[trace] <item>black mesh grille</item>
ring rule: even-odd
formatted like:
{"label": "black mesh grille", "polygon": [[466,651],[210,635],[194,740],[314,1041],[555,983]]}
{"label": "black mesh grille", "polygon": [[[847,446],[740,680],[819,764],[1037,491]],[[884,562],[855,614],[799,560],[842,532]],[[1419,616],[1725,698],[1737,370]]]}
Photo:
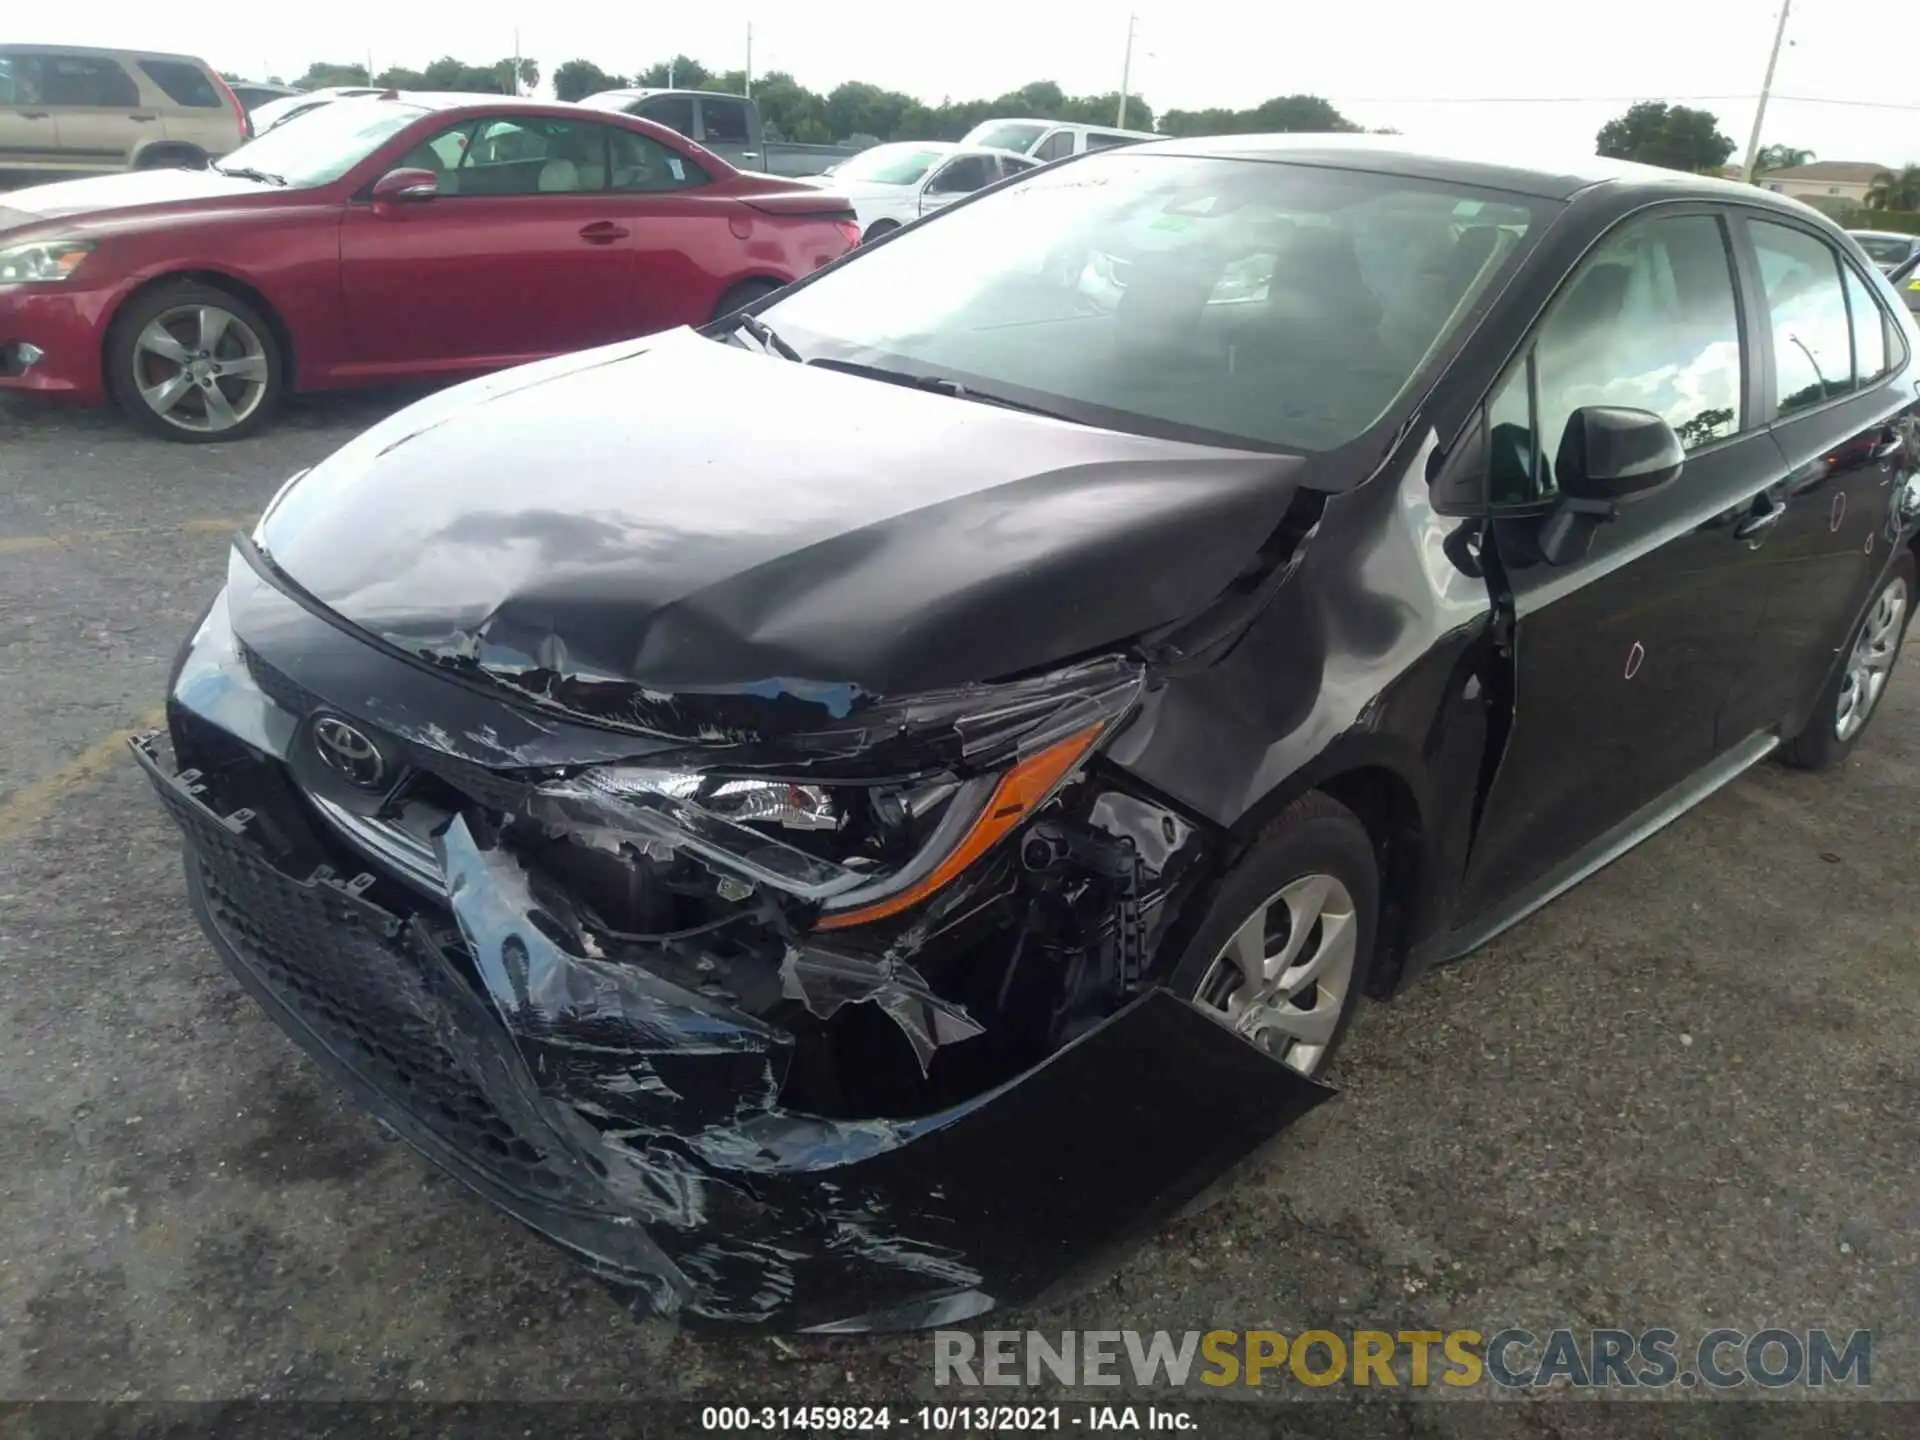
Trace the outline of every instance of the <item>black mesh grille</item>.
{"label": "black mesh grille", "polygon": [[478,1059],[455,1054],[454,1044],[469,1050],[478,996],[457,990],[458,978],[417,949],[424,942],[391,917],[323,881],[295,882],[269,865],[241,838],[160,776],[160,793],[188,834],[210,918],[241,963],[329,1047],[382,1092],[503,1184],[524,1194],[561,1198],[572,1187],[565,1167],[538,1141],[516,1131],[488,1099],[469,1069]]}

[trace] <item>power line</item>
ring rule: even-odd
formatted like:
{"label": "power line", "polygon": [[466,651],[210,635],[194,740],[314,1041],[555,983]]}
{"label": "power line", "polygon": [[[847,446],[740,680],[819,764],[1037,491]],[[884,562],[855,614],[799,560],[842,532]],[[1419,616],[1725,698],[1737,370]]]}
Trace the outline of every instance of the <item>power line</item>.
{"label": "power line", "polygon": [[[1353,105],[1370,104],[1391,105],[1446,104],[1490,105],[1499,104],[1628,104],[1651,100],[1733,102],[1757,101],[1759,94],[1679,95],[1664,92],[1602,97],[1519,96],[1354,97],[1336,94],[1326,98],[1339,103]],[[1777,103],[1798,103],[1920,112],[1920,104],[1884,102],[1837,98],[1776,95],[1770,98]]]}

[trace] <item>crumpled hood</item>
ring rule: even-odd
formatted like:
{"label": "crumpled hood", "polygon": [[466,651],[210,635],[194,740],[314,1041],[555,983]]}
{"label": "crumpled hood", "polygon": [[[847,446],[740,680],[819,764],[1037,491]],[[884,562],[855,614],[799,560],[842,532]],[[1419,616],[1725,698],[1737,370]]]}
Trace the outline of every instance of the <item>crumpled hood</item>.
{"label": "crumpled hood", "polygon": [[204,202],[214,209],[237,199],[265,198],[277,193],[261,183],[209,170],[163,169],[102,176],[52,183],[13,191],[0,198],[0,232],[56,220],[92,222],[138,218],[138,212],[151,207],[175,207],[188,202]]}
{"label": "crumpled hood", "polygon": [[680,331],[523,367],[445,391],[376,425],[287,489],[262,521],[261,542],[282,573],[349,622],[413,652],[525,683],[529,672],[679,691],[756,691],[792,680],[891,695],[1004,676],[1105,647],[1205,606],[1240,572],[1286,511],[1302,461],[1108,432],[789,362]]}

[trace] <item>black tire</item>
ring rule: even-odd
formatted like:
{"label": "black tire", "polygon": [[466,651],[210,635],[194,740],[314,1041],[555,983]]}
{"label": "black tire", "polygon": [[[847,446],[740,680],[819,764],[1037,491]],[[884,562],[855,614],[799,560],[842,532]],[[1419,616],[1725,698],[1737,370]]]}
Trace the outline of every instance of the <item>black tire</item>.
{"label": "black tire", "polygon": [[723,319],[759,301],[782,287],[780,282],[770,279],[761,278],[744,281],[729,289],[721,298],[717,305],[712,318],[716,321]]}
{"label": "black tire", "polygon": [[901,228],[899,222],[888,219],[882,219],[876,221],[867,229],[862,237],[862,244],[870,243]]}
{"label": "black tire", "polygon": [[204,168],[208,161],[207,155],[196,147],[170,144],[151,146],[136,157],[133,169],[146,170],[182,167],[195,169]]}
{"label": "black tire", "polygon": [[[1792,767],[1811,770],[1829,769],[1843,762],[1877,715],[1886,684],[1895,668],[1915,606],[1917,564],[1912,550],[1901,552],[1879,583],[1866,609],[1848,636],[1841,654],[1845,657],[1823,690],[1804,729],[1781,746],[1781,758]],[[1899,618],[1880,688],[1873,693],[1861,722],[1843,739],[1839,731],[1842,699],[1848,695],[1855,654],[1895,583],[1904,586],[1903,614]]]}
{"label": "black tire", "polygon": [[1351,902],[1352,921],[1354,949],[1351,966],[1329,1038],[1308,1061],[1303,1059],[1312,1049],[1286,1048],[1296,1068],[1313,1077],[1324,1073],[1345,1036],[1365,986],[1373,958],[1380,908],[1380,877],[1374,847],[1364,826],[1351,811],[1323,793],[1311,792],[1291,802],[1220,882],[1204,915],[1174,970],[1171,982],[1176,992],[1217,1013],[1221,1008],[1215,989],[1226,944],[1290,886],[1316,876],[1337,880]]}
{"label": "black tire", "polygon": [[[151,434],[182,443],[223,442],[242,438],[264,428],[280,405],[285,389],[284,360],[273,328],[251,304],[228,291],[194,281],[180,280],[163,284],[133,298],[113,320],[103,355],[110,394],[130,420]],[[185,347],[197,334],[191,315],[182,319],[182,312],[216,312],[228,317],[208,362],[218,370],[195,376],[191,360],[181,364],[141,345],[141,336],[158,321],[189,358],[200,352]],[[155,390],[183,374],[189,381],[169,409],[160,411],[143,395],[143,386]],[[227,425],[208,391],[208,383],[236,420]]]}

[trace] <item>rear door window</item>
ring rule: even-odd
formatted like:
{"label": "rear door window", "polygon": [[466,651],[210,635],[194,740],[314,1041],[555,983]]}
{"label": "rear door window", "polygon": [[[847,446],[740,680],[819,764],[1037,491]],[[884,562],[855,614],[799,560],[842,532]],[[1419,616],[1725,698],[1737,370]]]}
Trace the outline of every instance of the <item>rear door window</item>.
{"label": "rear door window", "polygon": [[1808,232],[1767,221],[1749,221],[1772,325],[1776,383],[1775,402],[1783,416],[1849,392],[1854,387],[1854,356],[1850,321],[1839,256],[1828,244]]}
{"label": "rear door window", "polygon": [[643,101],[632,113],[693,139],[695,133],[694,108],[691,96],[668,96]]}
{"label": "rear door window", "polygon": [[190,62],[166,60],[142,60],[139,66],[174,104],[190,108],[222,108],[224,103],[205,72]]}
{"label": "rear door window", "polygon": [[749,125],[745,101],[703,98],[700,103],[705,144],[711,145],[746,145],[749,141]]}

